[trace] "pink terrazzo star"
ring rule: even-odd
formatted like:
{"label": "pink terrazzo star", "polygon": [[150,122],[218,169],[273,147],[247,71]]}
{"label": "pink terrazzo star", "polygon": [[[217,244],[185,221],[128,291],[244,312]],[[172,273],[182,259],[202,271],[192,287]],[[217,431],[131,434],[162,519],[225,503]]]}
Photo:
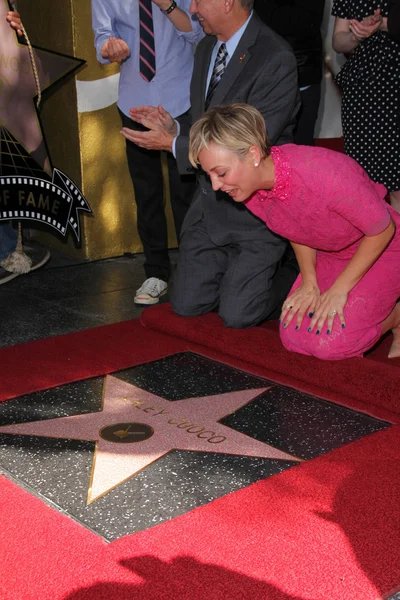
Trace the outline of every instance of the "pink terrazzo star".
{"label": "pink terrazzo star", "polygon": [[[0,433],[95,441],[96,447],[92,469],[92,475],[87,500],[88,505],[174,449],[228,454],[300,462],[300,459],[221,424],[218,421],[252,401],[268,388],[254,389],[176,401],[169,401],[112,376],[105,376],[102,411],[93,413],[0,427]],[[150,437],[141,441],[144,435],[137,431],[138,423],[144,425]],[[105,428],[114,432],[111,436],[112,442],[102,438]]]}

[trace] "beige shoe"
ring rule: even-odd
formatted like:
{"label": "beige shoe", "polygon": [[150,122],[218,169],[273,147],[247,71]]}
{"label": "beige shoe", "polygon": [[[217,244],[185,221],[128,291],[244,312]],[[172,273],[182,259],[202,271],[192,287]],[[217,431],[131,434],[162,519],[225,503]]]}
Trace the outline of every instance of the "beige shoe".
{"label": "beige shoe", "polygon": [[168,284],[164,281],[160,279],[152,277],[152,278],[147,279],[137,291],[134,300],[135,304],[151,305],[155,304],[159,302],[159,298],[167,293],[168,289]]}

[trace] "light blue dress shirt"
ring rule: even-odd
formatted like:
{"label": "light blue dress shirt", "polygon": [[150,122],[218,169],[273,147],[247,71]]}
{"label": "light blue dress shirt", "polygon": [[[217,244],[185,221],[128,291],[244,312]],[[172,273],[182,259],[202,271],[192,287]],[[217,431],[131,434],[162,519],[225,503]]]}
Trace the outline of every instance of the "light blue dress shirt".
{"label": "light blue dress shirt", "polygon": [[248,18],[239,30],[237,30],[233,36],[229,40],[225,42],[218,40],[214,47],[211,55],[208,73],[206,90],[205,97],[207,96],[207,92],[211,78],[214,65],[218,50],[223,43],[225,43],[226,49],[227,50],[226,65],[227,66],[236,49],[245,30],[252,16],[253,10]]}
{"label": "light blue dress shirt", "polygon": [[[122,38],[128,45],[132,54],[120,65],[118,106],[123,113],[129,117],[129,108],[145,105],[156,106],[160,103],[174,118],[187,111],[190,105],[189,90],[193,66],[193,45],[199,42],[204,35],[202,28],[196,17],[190,16],[192,24],[192,32],[179,32],[164,13],[154,3],[152,7],[156,58],[156,74],[151,82],[146,82],[139,74],[139,7],[138,0],[92,0],[92,24],[95,35],[95,46],[98,61],[107,65],[108,60],[101,57],[100,50],[109,37]],[[178,7],[189,14],[190,0],[176,0]]]}

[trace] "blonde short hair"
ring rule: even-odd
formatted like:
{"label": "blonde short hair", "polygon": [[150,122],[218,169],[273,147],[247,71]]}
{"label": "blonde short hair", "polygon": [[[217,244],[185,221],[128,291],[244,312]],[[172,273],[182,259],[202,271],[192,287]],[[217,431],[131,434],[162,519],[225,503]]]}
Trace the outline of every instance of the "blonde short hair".
{"label": "blonde short hair", "polygon": [[192,165],[197,168],[199,164],[199,154],[204,148],[208,149],[210,143],[214,143],[234,153],[243,158],[252,146],[258,147],[261,151],[262,158],[269,156],[271,147],[267,137],[265,121],[260,112],[250,105],[243,103],[233,103],[235,104],[216,106],[205,113],[191,128],[189,146],[189,159]]}

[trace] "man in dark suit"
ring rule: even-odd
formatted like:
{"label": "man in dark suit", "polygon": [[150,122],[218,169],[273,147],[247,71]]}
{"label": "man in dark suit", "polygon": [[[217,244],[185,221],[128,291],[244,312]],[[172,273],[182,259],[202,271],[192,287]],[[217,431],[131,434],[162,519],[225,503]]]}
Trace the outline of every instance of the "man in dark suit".
{"label": "man in dark suit", "polygon": [[[123,129],[123,136],[144,147],[170,150],[175,154],[180,173],[192,172],[188,156],[189,127],[208,107],[235,102],[246,102],[256,107],[265,117],[269,138],[273,144],[283,144],[292,141],[292,134],[299,102],[296,60],[290,46],[260,20],[252,10],[252,0],[193,0],[189,12],[196,14],[207,35],[197,46],[191,86],[191,109],[190,119],[177,125],[163,108],[143,107],[131,111],[131,117],[151,129],[144,133]],[[205,174],[199,173],[196,193],[183,225],[178,264],[174,278],[172,305],[175,312],[184,316],[200,315],[217,308],[225,324],[231,327],[248,327],[268,318],[275,318],[297,274],[296,266],[288,261],[281,265],[287,242],[274,234],[242,205],[234,203],[225,193],[213,191],[211,184]],[[222,76],[216,78],[214,74],[221,75],[221,55],[223,64]],[[215,90],[210,99],[210,88]]]}
{"label": "man in dark suit", "polygon": [[396,41],[400,43],[400,0],[390,0],[388,9],[389,9],[387,21],[388,32],[391,37]]}
{"label": "man in dark suit", "polygon": [[314,131],[319,109],[323,71],[323,45],[321,29],[324,13],[325,0],[254,0],[254,5],[257,13],[263,22],[280,35],[291,45],[297,61],[301,103],[294,135],[295,144],[306,145],[314,145]]}

